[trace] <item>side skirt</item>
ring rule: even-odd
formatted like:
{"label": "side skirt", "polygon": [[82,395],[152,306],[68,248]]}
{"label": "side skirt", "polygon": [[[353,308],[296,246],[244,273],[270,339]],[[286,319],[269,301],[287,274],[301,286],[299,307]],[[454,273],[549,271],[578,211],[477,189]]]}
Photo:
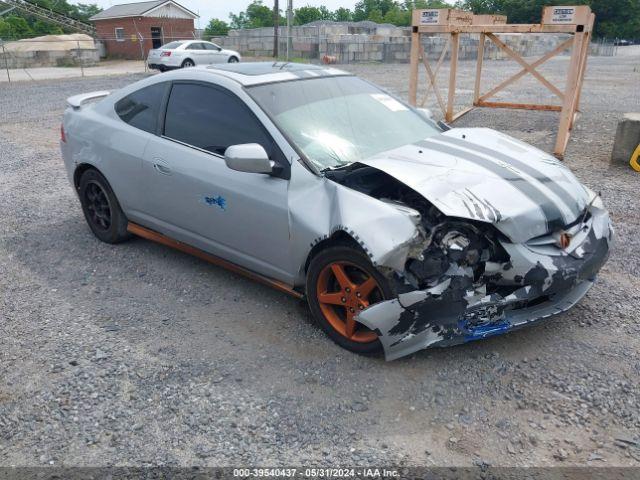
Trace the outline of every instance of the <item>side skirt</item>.
{"label": "side skirt", "polygon": [[258,274],[233,263],[176,240],[154,231],[131,222],[129,222],[127,228],[128,232],[151,241],[173,248],[202,259],[208,262],[244,276],[262,284],[266,285],[299,299],[303,299],[303,294],[295,290],[283,282]]}

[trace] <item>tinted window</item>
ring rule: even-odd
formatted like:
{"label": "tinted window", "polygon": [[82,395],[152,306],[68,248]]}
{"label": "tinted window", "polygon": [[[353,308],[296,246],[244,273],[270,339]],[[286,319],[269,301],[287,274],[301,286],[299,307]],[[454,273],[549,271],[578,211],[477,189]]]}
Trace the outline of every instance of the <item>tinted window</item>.
{"label": "tinted window", "polygon": [[202,50],[203,48],[201,43],[192,43],[186,48],[189,50]]}
{"label": "tinted window", "polygon": [[238,144],[255,143],[261,144],[273,159],[274,150],[273,144],[258,121],[243,103],[233,95],[211,87],[193,84],[175,84],[172,89],[167,109],[164,134],[168,137],[217,154],[223,155],[227,147]]}
{"label": "tinted window", "polygon": [[115,108],[116,112],[121,119],[130,125],[150,133],[156,133],[158,115],[166,87],[166,83],[160,83],[139,90],[122,99],[116,103]]}
{"label": "tinted window", "polygon": [[184,42],[176,41],[174,41],[162,46],[161,48],[166,49],[176,49],[181,46]]}
{"label": "tinted window", "polygon": [[206,44],[203,44],[206,50],[218,50],[218,47],[212,44],[204,43]]}

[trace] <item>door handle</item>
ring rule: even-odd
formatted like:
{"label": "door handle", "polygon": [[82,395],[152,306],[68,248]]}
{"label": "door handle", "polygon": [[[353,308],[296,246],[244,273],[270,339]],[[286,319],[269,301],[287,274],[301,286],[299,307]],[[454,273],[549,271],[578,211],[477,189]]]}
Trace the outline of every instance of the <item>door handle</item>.
{"label": "door handle", "polygon": [[171,175],[172,171],[166,164],[156,162],[153,164],[153,168],[159,173],[165,175]]}

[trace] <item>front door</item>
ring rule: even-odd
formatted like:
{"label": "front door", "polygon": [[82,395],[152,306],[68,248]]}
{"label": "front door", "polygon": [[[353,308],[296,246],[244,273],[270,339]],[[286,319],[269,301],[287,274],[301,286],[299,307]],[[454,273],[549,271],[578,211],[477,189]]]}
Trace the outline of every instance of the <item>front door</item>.
{"label": "front door", "polygon": [[204,47],[204,44],[201,42],[192,42],[186,49],[189,55],[192,59],[196,65],[207,65],[213,62],[209,60],[207,51]]}
{"label": "front door", "polygon": [[162,36],[162,28],[160,27],[151,27],[151,31],[152,47],[153,49],[157,49],[161,47],[163,43]]}
{"label": "front door", "polygon": [[163,137],[156,137],[150,141],[144,155],[143,176],[146,180],[146,213],[153,218],[153,223],[169,235],[258,272],[288,282],[292,281],[289,271],[289,226],[287,201],[288,181],[274,176],[245,173],[232,170],[226,166],[223,155],[228,145],[258,143],[264,146],[272,159],[279,162],[286,161],[269,135],[246,105],[236,96],[227,90],[210,85],[190,82],[176,82],[172,87],[167,107]]}
{"label": "front door", "polygon": [[211,43],[203,43],[203,44],[207,51],[210,59],[210,63],[227,63],[227,56],[221,53],[221,48]]}

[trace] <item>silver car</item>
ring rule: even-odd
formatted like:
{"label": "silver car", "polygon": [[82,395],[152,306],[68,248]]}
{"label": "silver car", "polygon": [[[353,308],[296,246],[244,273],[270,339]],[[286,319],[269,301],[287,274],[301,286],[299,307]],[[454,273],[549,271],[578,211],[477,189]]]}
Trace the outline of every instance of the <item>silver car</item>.
{"label": "silver car", "polygon": [[241,55],[236,51],[224,49],[211,42],[196,40],[190,41],[177,41],[171,42],[157,49],[150,50],[147,61],[149,69],[155,69],[162,72],[173,69],[192,67],[198,65],[208,65],[220,63],[237,63],[241,61]]}
{"label": "silver car", "polygon": [[71,97],[63,119],[61,147],[69,178],[79,197],[89,228],[103,242],[118,243],[134,234],[181,249],[299,297],[305,296],[316,320],[334,341],[353,352],[372,353],[383,350],[387,359],[394,359],[430,346],[447,346],[503,333],[568,310],[586,294],[607,257],[613,237],[611,222],[599,196],[579,183],[571,171],[549,154],[488,128],[453,128],[434,122],[426,111],[416,110],[372,84],[337,69],[295,64],[250,63],[182,70],[148,78],[113,93],[97,92]]}

